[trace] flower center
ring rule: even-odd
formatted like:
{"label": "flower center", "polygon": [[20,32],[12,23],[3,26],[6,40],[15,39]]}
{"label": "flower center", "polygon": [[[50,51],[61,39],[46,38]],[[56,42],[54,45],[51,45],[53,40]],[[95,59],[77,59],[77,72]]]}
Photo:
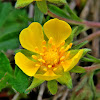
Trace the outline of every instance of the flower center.
{"label": "flower center", "polygon": [[43,44],[42,51],[38,51],[38,49],[36,46],[36,52],[37,50],[40,55],[38,56],[32,55],[32,57],[37,60],[38,60],[38,64],[35,65],[37,66],[41,66],[45,72],[46,71],[49,69],[54,69],[52,70],[58,69],[55,67],[62,63],[65,62],[63,61],[67,59],[65,58],[69,58],[68,57],[70,53],[71,52],[67,52],[66,54],[66,52],[70,47],[71,49],[72,43],[70,43],[65,49],[64,44],[66,42],[64,42],[60,45],[58,46],[60,47],[58,47],[51,42],[53,42],[51,37],[48,42],[48,44],[46,47],[46,41],[43,41]]}
{"label": "flower center", "polygon": [[53,65],[57,63],[59,61],[59,57],[58,52],[52,50],[48,50],[50,51],[44,53],[44,57],[43,57],[47,64]]}

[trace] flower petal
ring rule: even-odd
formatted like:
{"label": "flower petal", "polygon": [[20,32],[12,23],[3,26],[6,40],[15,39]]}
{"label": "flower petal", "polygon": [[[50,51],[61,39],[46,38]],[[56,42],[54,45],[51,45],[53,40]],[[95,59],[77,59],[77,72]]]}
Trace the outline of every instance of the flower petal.
{"label": "flower petal", "polygon": [[60,75],[53,74],[55,73],[51,70],[49,70],[44,74],[35,74],[35,76],[33,77],[40,79],[49,81],[50,80],[56,79],[62,76]]}
{"label": "flower petal", "polygon": [[64,21],[60,20],[56,18],[54,19],[52,19],[45,23],[43,27],[44,29],[44,31],[46,35],[48,38],[52,37],[53,39],[53,41],[54,43],[59,45],[61,43],[68,38],[71,33],[72,30],[69,24]]}
{"label": "flower petal", "polygon": [[35,22],[34,22],[30,24],[28,28],[22,30],[19,37],[20,41],[21,44],[23,48],[27,48],[26,49],[31,51],[36,52],[35,49],[37,46],[39,49],[39,51],[42,47],[42,42],[44,38],[43,35],[42,27],[39,23]]}
{"label": "flower petal", "polygon": [[79,52],[72,58],[68,60],[66,60],[63,64],[62,62],[63,69],[64,67],[64,72],[66,72],[70,70],[77,64],[81,57],[83,53],[83,50],[79,50]]}
{"label": "flower petal", "polygon": [[34,75],[37,71],[39,68],[40,67],[35,66],[35,62],[32,61],[28,59],[25,55],[20,52],[18,52],[15,56],[15,62],[22,71],[29,76],[34,76]]}

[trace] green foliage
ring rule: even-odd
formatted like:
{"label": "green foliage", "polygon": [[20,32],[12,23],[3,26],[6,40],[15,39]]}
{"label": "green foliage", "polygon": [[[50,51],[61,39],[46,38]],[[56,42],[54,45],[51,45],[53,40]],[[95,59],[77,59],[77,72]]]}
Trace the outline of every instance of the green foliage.
{"label": "green foliage", "polygon": [[9,83],[17,92],[22,93],[27,93],[25,91],[27,88],[29,84],[29,77],[25,74],[16,66],[15,69],[14,76],[11,77]]}
{"label": "green foliage", "polygon": [[57,85],[57,81],[55,80],[50,80],[52,81],[48,81],[47,85],[50,92],[51,93],[54,95],[55,94],[56,94],[58,88]]}
{"label": "green foliage", "polygon": [[24,16],[28,16],[27,15],[25,10],[19,10],[13,9],[12,5],[10,4],[12,3],[0,3],[0,9],[1,7],[0,12],[0,50],[8,51],[6,50],[11,49],[13,49],[18,48],[19,44],[19,40],[18,37],[20,30],[21,30],[25,27],[27,26],[28,19],[27,21],[25,18],[23,19]]}
{"label": "green foliage", "polygon": [[46,0],[41,0],[43,1],[37,1],[37,5],[41,12],[46,13],[47,13],[48,9],[47,10],[47,5]]}
{"label": "green foliage", "polygon": [[84,57],[83,56],[82,61],[89,62],[100,63],[100,59],[98,59],[88,54],[87,53],[86,57]]}
{"label": "green foliage", "polygon": [[36,79],[38,78],[33,78],[33,80],[31,84],[27,89],[26,91],[30,90],[38,86],[44,82],[44,80]]}
{"label": "green foliage", "polygon": [[43,20],[44,15],[39,9],[37,6],[37,4],[35,4],[34,17],[34,22],[39,22],[41,25]]}
{"label": "green foliage", "polygon": [[67,73],[64,73],[61,77],[57,79],[58,82],[65,85],[70,89],[72,89],[72,79],[69,72],[65,72]]}
{"label": "green foliage", "polygon": [[77,66],[74,67],[74,68],[70,70],[70,72],[79,73],[84,73],[86,71],[83,67]]}

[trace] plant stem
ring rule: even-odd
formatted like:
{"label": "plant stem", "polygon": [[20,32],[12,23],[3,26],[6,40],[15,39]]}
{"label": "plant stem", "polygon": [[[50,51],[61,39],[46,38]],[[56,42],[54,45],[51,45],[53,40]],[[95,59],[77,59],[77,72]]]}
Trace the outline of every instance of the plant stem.
{"label": "plant stem", "polygon": [[84,25],[88,27],[100,27],[100,23],[98,22],[85,21],[80,21],[82,22],[78,21],[72,20],[65,18],[59,16],[53,13],[52,13],[49,9],[47,13],[52,17],[60,19],[65,21],[71,24],[78,25]]}
{"label": "plant stem", "polygon": [[98,65],[87,66],[89,67],[84,67],[88,73],[89,72],[90,72],[100,69],[100,64],[96,64]]}
{"label": "plant stem", "polygon": [[77,41],[77,45],[78,44],[85,41],[90,41],[94,39],[95,38],[100,36],[100,31],[97,31],[88,36],[84,38]]}

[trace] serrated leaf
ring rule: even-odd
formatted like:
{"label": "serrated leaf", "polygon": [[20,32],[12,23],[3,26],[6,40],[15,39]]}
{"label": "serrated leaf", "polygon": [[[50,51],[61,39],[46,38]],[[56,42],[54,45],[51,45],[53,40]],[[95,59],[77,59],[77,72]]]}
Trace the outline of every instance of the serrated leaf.
{"label": "serrated leaf", "polygon": [[34,22],[40,22],[38,23],[42,24],[42,22],[44,15],[39,9],[37,6],[37,4],[35,4],[34,17]]}
{"label": "serrated leaf", "polygon": [[38,7],[39,8],[41,12],[46,13],[47,13],[48,10],[46,0],[41,0],[43,1],[38,1],[36,2]]}
{"label": "serrated leaf", "polygon": [[60,83],[65,85],[70,89],[72,89],[72,79],[69,72],[66,72],[62,75],[63,76],[57,79],[56,80]]}
{"label": "serrated leaf", "polygon": [[29,84],[29,77],[25,74],[16,66],[15,69],[15,76],[10,79],[9,84],[11,84],[14,89],[18,92],[21,93],[25,93],[25,91],[27,88]]}
{"label": "serrated leaf", "polygon": [[83,67],[77,66],[74,67],[74,68],[70,70],[70,72],[79,73],[84,73],[86,71]]}
{"label": "serrated leaf", "polygon": [[31,3],[32,2],[34,1],[32,0],[17,0],[15,7],[15,8],[19,8],[24,7]]}
{"label": "serrated leaf", "polygon": [[31,84],[27,89],[26,91],[30,90],[38,86],[44,82],[44,80],[36,79],[38,78],[33,78],[33,80]]}
{"label": "serrated leaf", "polygon": [[57,83],[57,81],[55,80],[50,80],[52,81],[48,81],[47,85],[49,90],[51,93],[51,94],[55,95],[53,94],[56,94],[58,88]]}
{"label": "serrated leaf", "polygon": [[12,69],[9,61],[5,54],[2,52],[0,52],[0,73],[6,74],[5,73],[7,72],[11,74],[12,74]]}

